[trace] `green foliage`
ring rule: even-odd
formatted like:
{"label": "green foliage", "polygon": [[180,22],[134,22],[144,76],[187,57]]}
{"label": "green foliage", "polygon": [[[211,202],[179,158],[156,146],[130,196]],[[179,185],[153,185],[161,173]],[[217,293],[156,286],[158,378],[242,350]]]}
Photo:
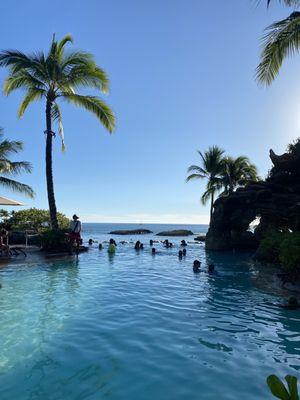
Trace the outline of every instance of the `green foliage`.
{"label": "green foliage", "polygon": [[288,145],[287,150],[290,154],[292,154],[296,156],[300,156],[300,137]]}
{"label": "green foliage", "polygon": [[255,165],[251,163],[248,157],[244,156],[240,156],[235,158],[228,156],[223,158],[222,165],[222,170],[221,175],[219,180],[220,186],[224,188],[222,195],[226,195],[232,193],[235,188],[244,186],[251,181],[255,181],[258,180],[257,169]]}
{"label": "green foliage", "polygon": [[47,54],[41,52],[33,54],[26,54],[16,50],[9,50],[0,52],[0,66],[8,67],[9,74],[4,84],[4,93],[8,95],[17,89],[21,89],[25,90],[25,96],[19,108],[18,116],[22,117],[28,106],[35,101],[42,99],[51,103],[51,114],[52,120],[56,122],[58,126],[58,130],[62,137],[64,143],[61,112],[57,102],[59,100],[64,100],[77,106],[81,107],[95,115],[95,116],[110,133],[115,129],[115,118],[113,112],[105,102],[98,97],[86,95],[80,95],[77,93],[79,88],[92,88],[104,94],[108,93],[109,89],[109,80],[104,70],[97,65],[92,54],[81,51],[65,52],[65,46],[73,41],[71,36],[67,34],[61,41],[57,41],[54,36],[49,50]]}
{"label": "green foliage", "polygon": [[191,165],[186,172],[190,173],[186,179],[187,182],[191,180],[202,179],[207,179],[206,191],[202,194],[201,201],[204,206],[210,198],[211,200],[211,205],[210,214],[212,215],[213,200],[215,192],[219,189],[217,177],[221,173],[222,169],[222,162],[224,150],[217,146],[213,146],[203,153],[199,151],[198,152],[201,162],[200,166],[196,165]]}
{"label": "green foliage", "polygon": [[[263,84],[270,85],[279,73],[280,69],[285,58],[292,56],[300,50],[300,12],[294,11],[285,19],[278,21],[266,28],[266,33],[262,39],[262,48],[261,59],[256,71],[256,77],[258,81]],[[282,0],[281,2],[288,6],[300,6],[300,0]],[[271,2],[271,0],[267,0],[268,6]]]}
{"label": "green foliage", "polygon": [[297,379],[295,376],[287,375],[285,379],[287,383],[287,387],[276,375],[270,375],[267,379],[267,383],[270,389],[270,390],[274,396],[282,400],[299,400],[298,390],[297,385]]}
{"label": "green foliage", "polygon": [[212,207],[215,194],[223,189],[222,195],[227,195],[233,192],[237,187],[244,186],[251,181],[257,180],[257,169],[246,156],[240,156],[236,158],[228,156],[224,156],[224,150],[223,150],[217,146],[213,146],[203,153],[198,151],[201,161],[201,165],[191,165],[186,172],[190,173],[185,181],[200,179],[206,179],[207,181],[206,189],[201,198],[201,202],[205,205],[210,198],[211,200],[211,214],[212,212]]}
{"label": "green foliage", "polygon": [[280,245],[282,240],[283,234],[279,232],[270,231],[265,234],[265,236],[262,240],[260,246],[264,253],[266,258],[269,262],[279,263]]}
{"label": "green foliage", "polygon": [[7,188],[12,190],[26,195],[31,198],[34,197],[34,193],[33,189],[29,186],[13,179],[10,178],[13,176],[18,175],[23,172],[30,173],[32,169],[32,167],[30,163],[26,161],[11,161],[10,159],[11,155],[19,153],[23,148],[23,143],[19,141],[13,141],[3,138],[2,128],[0,128],[0,185]]}
{"label": "green foliage", "polygon": [[272,232],[268,232],[261,242],[261,247],[268,261],[280,264],[288,271],[294,271],[300,269],[300,232],[274,232],[270,231]]}
{"label": "green foliage", "polygon": [[288,270],[292,270],[295,268],[300,268],[300,232],[290,233],[286,234],[279,247],[279,260],[282,265]]}
{"label": "green foliage", "polygon": [[[300,0],[277,0],[277,2],[281,3],[287,6],[299,6],[300,4]],[[274,0],[267,0],[267,6],[269,7],[270,4],[274,2]]]}
{"label": "green foliage", "polygon": [[4,209],[0,209],[0,218],[1,222],[5,222],[10,216],[10,212]]}
{"label": "green foliage", "polygon": [[45,251],[68,251],[70,250],[70,246],[69,242],[68,237],[66,234],[68,230],[60,229],[58,230],[48,230],[44,231],[41,238],[42,248]]}
{"label": "green foliage", "polygon": [[[41,209],[33,208],[29,208],[31,209],[22,210],[15,212],[14,211],[10,213],[10,217],[6,220],[6,224],[11,226],[11,229],[16,230],[33,230],[37,232],[42,232],[49,229],[51,223],[49,211]],[[69,220],[65,215],[61,213],[57,213],[59,226],[60,229],[68,229],[69,225]]]}

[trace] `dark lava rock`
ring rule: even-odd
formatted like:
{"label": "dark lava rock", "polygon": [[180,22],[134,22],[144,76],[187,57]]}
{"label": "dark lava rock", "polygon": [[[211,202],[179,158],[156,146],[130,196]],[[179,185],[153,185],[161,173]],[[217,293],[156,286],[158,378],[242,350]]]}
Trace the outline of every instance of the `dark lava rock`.
{"label": "dark lava rock", "polygon": [[120,235],[131,235],[148,234],[153,233],[153,232],[147,229],[137,229],[133,230],[118,230],[109,232],[109,234]]}
{"label": "dark lava rock", "polygon": [[195,236],[194,240],[200,242],[205,242],[206,238],[206,235],[200,235],[196,237]]}
{"label": "dark lava rock", "polygon": [[[300,157],[299,150],[278,156],[270,149],[270,156],[273,166],[268,177],[265,181],[250,183],[245,187],[238,189],[230,195],[219,197],[214,203],[214,208],[209,229],[206,236],[205,245],[208,250],[257,249],[261,240],[270,230],[275,231],[300,231]],[[272,255],[262,254],[261,249],[256,253],[256,258],[261,259],[271,259]],[[261,220],[255,229],[250,229],[249,226],[258,216]]]}
{"label": "dark lava rock", "polygon": [[172,237],[179,236],[190,236],[195,234],[192,231],[188,230],[173,230],[171,231],[164,231],[157,234],[157,236],[174,236]]}

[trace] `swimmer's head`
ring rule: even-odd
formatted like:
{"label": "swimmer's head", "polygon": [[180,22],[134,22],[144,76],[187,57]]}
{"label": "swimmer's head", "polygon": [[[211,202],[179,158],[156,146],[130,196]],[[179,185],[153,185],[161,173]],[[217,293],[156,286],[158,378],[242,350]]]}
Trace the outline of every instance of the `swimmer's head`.
{"label": "swimmer's head", "polygon": [[209,264],[208,267],[208,272],[214,272],[214,267],[215,269],[214,264]]}
{"label": "swimmer's head", "polygon": [[291,306],[296,306],[298,305],[298,301],[296,297],[294,296],[290,296],[288,299],[288,305]]}

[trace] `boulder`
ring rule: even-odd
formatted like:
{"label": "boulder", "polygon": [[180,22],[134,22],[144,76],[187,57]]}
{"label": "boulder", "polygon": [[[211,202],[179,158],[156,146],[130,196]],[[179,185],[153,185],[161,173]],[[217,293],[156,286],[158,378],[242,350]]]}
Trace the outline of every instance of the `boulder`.
{"label": "boulder", "polygon": [[137,229],[133,230],[117,230],[109,232],[109,234],[116,235],[137,235],[148,234],[153,233],[153,232],[147,229]]}
{"label": "boulder", "polygon": [[195,234],[192,231],[188,230],[173,230],[169,231],[165,231],[158,233],[157,232],[157,236],[173,236],[171,237],[190,236]]}
{"label": "boulder", "polygon": [[195,236],[194,240],[200,242],[205,242],[206,238],[206,235],[200,235],[196,237]]}
{"label": "boulder", "polygon": [[[267,232],[271,230],[278,231],[300,231],[300,156],[299,151],[278,156],[272,151],[270,151],[270,156],[273,166],[269,174],[268,178],[264,181],[250,183],[245,187],[238,189],[230,195],[218,198],[214,203],[214,208],[208,232],[206,236],[205,244],[207,249],[211,250],[252,249],[257,249],[261,240]],[[270,255],[263,254],[260,248],[256,255],[256,258],[265,258],[270,259]],[[250,228],[250,224],[258,217],[260,218],[260,222],[254,230]]]}

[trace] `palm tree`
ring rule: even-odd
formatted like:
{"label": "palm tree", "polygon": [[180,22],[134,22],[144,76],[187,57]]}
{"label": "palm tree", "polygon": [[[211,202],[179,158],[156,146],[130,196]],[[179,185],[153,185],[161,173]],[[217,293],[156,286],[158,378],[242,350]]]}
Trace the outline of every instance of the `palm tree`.
{"label": "palm tree", "polygon": [[201,201],[204,206],[210,198],[210,218],[212,217],[213,207],[214,202],[215,194],[220,188],[218,179],[222,171],[222,162],[224,151],[217,146],[213,146],[203,153],[198,150],[201,160],[201,165],[191,165],[186,172],[191,173],[186,180],[187,181],[198,179],[207,179],[206,191],[202,194]]}
{"label": "palm tree", "polygon": [[13,175],[17,175],[22,172],[30,173],[32,171],[32,167],[30,163],[25,161],[12,161],[8,158],[13,154],[16,154],[23,149],[23,143],[19,141],[12,141],[3,138],[3,130],[4,129],[0,128],[0,185],[7,188],[12,190],[26,195],[31,198],[34,197],[34,193],[33,189],[29,186],[18,181],[9,178]]}
{"label": "palm tree", "polygon": [[57,212],[54,191],[52,165],[52,142],[55,135],[52,129],[52,122],[58,123],[58,131],[62,139],[62,146],[64,146],[64,136],[62,124],[62,116],[58,101],[64,100],[93,113],[103,126],[112,134],[115,126],[115,117],[109,106],[98,97],[91,95],[81,95],[76,92],[81,87],[93,88],[103,93],[108,93],[109,83],[106,73],[95,63],[93,55],[80,51],[65,53],[66,44],[73,41],[72,36],[68,35],[58,42],[53,38],[50,48],[47,54],[41,52],[34,54],[25,54],[16,50],[8,50],[0,53],[0,66],[9,67],[9,74],[4,85],[4,91],[6,95],[17,89],[25,89],[25,95],[19,109],[18,116],[22,117],[29,104],[38,100],[44,100],[46,104],[45,110],[46,116],[46,128],[45,132],[46,138],[46,176],[49,207],[52,229],[58,229]]}
{"label": "palm tree", "polygon": [[[288,6],[297,6],[300,2],[300,0],[276,0],[280,3],[282,3]],[[267,5],[269,8],[269,5],[273,2],[275,1],[273,0],[267,0]]]}
{"label": "palm tree", "polygon": [[223,163],[221,175],[218,184],[224,188],[222,195],[229,195],[238,187],[244,186],[251,181],[257,181],[258,179],[257,170],[256,166],[249,161],[248,157],[242,156],[235,158],[227,156],[223,159],[222,165]]}
{"label": "palm tree", "polygon": [[[266,33],[263,37],[263,47],[261,55],[261,59],[256,71],[256,77],[259,82],[268,85],[272,83],[279,73],[280,69],[285,58],[294,55],[294,53],[299,51],[300,47],[300,12],[294,10],[288,17],[273,24],[266,28]],[[300,7],[300,0],[281,0],[285,5],[289,6]],[[268,7],[272,0],[267,0]]]}

